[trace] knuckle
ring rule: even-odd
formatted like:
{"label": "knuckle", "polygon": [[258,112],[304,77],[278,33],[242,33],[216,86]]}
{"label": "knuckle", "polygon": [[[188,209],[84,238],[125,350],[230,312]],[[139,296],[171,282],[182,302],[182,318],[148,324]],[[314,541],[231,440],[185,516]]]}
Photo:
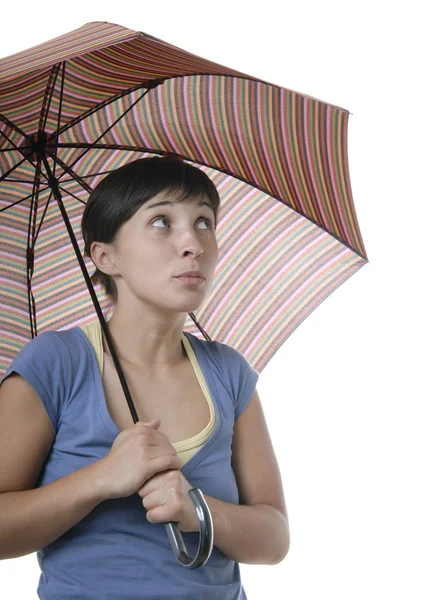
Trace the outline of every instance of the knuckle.
{"label": "knuckle", "polygon": [[147,520],[152,523],[156,522],[155,512],[155,514],[152,514],[152,510],[151,510],[146,513]]}
{"label": "knuckle", "polygon": [[178,483],[178,478],[176,474],[178,473],[175,469],[171,469],[165,473],[165,477],[166,477],[169,484],[173,486],[171,489],[175,489],[174,488]]}
{"label": "knuckle", "polygon": [[170,478],[177,486],[180,482],[180,474],[178,470],[172,470],[170,474]]}
{"label": "knuckle", "polygon": [[176,457],[172,456],[167,456],[166,458],[166,462],[169,467],[169,468],[173,468],[173,467],[176,463]]}
{"label": "knuckle", "polygon": [[177,451],[173,448],[174,449],[167,449],[167,451],[165,452],[168,456],[172,458],[176,458],[178,455]]}

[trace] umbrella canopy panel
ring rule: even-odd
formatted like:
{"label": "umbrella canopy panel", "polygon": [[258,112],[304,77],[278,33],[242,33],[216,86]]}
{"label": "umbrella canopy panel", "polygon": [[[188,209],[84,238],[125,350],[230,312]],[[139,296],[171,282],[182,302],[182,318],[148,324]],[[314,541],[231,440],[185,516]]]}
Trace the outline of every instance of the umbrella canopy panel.
{"label": "umbrella canopy panel", "polygon": [[[347,111],[312,98],[258,80],[194,56],[154,38],[113,25],[94,23],[53,41],[0,62],[0,245],[1,261],[0,372],[4,372],[18,351],[32,336],[48,329],[62,329],[89,322],[96,314],[49,183],[50,179],[43,157],[50,163],[81,251],[84,247],[80,230],[81,215],[90,192],[106,173],[135,159],[153,155],[174,155],[203,169],[219,188],[221,203],[218,233],[220,256],[211,296],[195,316],[211,338],[231,345],[243,353],[257,370],[261,370],[294,329],[334,290],[367,262],[351,195],[347,157]],[[201,335],[190,318],[185,329]],[[99,301],[104,301],[101,289],[96,289]],[[101,43],[96,43],[97,31],[101,31]],[[90,274],[94,264],[85,261]]]}

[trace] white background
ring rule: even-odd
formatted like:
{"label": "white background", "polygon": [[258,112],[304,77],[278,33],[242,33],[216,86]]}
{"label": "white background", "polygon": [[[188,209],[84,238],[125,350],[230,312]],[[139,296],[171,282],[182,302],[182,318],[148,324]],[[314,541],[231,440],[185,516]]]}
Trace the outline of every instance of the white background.
{"label": "white background", "polygon": [[[148,33],[191,52],[246,73],[349,109],[349,162],[355,206],[370,261],[305,320],[264,370],[258,386],[282,474],[291,527],[291,549],[286,559],[277,566],[241,565],[242,578],[249,599],[344,600],[441,599],[440,386],[439,243],[440,191],[440,32],[433,2],[314,2],[267,2],[134,2],[49,2],[40,3],[10,3],[1,12],[0,56],[7,56],[67,32],[91,21],[108,21]],[[35,554],[0,562],[0,596],[10,600],[35,598],[39,572]]]}

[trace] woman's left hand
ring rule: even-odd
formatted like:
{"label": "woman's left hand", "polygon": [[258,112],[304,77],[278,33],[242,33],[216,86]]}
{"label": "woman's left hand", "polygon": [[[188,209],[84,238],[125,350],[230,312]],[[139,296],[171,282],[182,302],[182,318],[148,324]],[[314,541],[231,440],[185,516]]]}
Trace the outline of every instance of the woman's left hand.
{"label": "woman's left hand", "polygon": [[172,469],[166,471],[158,472],[145,483],[137,492],[142,499],[143,505],[147,512],[147,520],[152,523],[167,522],[173,521],[177,523],[180,530],[184,532],[195,532],[199,531],[199,520],[197,516],[196,509],[188,493],[193,487],[182,474],[180,470],[176,469]]}

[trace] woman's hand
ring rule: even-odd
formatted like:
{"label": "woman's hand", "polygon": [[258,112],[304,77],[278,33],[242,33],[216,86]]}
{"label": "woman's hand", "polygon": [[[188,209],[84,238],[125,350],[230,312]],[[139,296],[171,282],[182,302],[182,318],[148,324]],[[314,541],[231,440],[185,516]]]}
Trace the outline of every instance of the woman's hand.
{"label": "woman's hand", "polygon": [[146,518],[150,523],[168,522],[172,521],[177,522],[179,529],[184,532],[199,532],[199,520],[197,516],[196,509],[188,493],[193,487],[182,474],[179,469],[171,469],[156,474],[147,481],[137,492],[142,499],[143,505],[147,512]]}
{"label": "woman's hand", "polygon": [[121,432],[115,439],[108,455],[96,462],[97,478],[103,491],[103,498],[108,499],[126,497],[133,494],[157,473],[181,468],[182,464],[175,449],[166,436],[157,430],[160,424],[159,418],[148,422],[138,422],[133,426]]}

